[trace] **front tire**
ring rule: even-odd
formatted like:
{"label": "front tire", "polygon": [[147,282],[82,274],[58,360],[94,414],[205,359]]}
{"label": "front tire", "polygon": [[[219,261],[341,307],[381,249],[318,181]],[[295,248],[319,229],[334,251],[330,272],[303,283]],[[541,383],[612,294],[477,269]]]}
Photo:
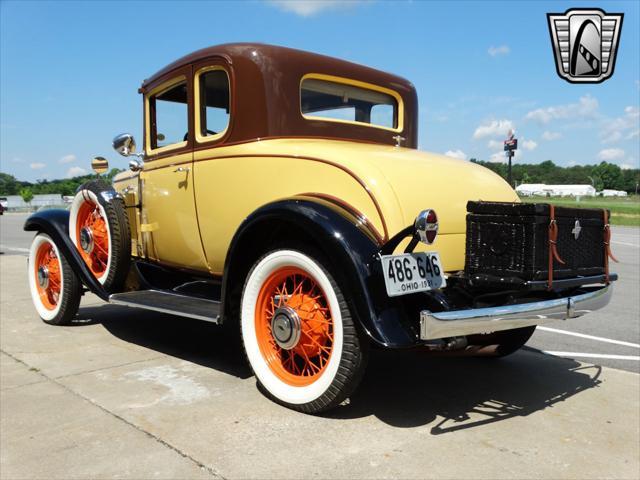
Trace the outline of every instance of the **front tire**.
{"label": "front tire", "polygon": [[38,232],[31,245],[29,254],[28,271],[29,284],[32,300],[39,315],[44,322],[56,325],[69,325],[78,311],[82,290],[82,286],[79,280],[64,257],[60,255],[58,248],[48,235]]}
{"label": "front tire", "polygon": [[241,301],[241,332],[246,355],[262,389],[271,399],[291,409],[314,414],[333,408],[342,402],[354,391],[361,379],[366,365],[367,344],[357,330],[350,310],[339,286],[327,269],[327,265],[305,253],[293,250],[276,250],[264,256],[255,263],[246,280]]}

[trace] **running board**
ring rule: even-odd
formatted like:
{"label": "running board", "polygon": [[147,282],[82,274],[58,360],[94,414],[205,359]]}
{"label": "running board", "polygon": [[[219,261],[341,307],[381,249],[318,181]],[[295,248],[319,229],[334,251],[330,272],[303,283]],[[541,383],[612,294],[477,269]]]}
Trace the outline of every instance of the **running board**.
{"label": "running board", "polygon": [[180,316],[212,322],[217,324],[220,320],[220,302],[191,296],[164,291],[152,290],[143,290],[113,294],[109,296],[109,303],[160,312]]}

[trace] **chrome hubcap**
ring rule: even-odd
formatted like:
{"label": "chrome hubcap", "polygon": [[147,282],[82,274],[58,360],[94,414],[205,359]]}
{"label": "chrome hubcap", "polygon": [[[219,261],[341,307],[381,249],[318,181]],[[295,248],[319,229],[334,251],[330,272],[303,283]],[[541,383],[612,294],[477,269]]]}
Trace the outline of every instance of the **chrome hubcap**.
{"label": "chrome hubcap", "polygon": [[286,350],[291,350],[298,344],[301,334],[301,323],[298,314],[290,307],[284,306],[276,309],[272,318],[271,325],[272,334],[278,346]]}
{"label": "chrome hubcap", "polygon": [[45,266],[40,266],[37,271],[37,279],[38,283],[41,288],[45,289],[48,287],[49,279],[49,272],[47,267]]}
{"label": "chrome hubcap", "polygon": [[89,253],[93,250],[94,245],[93,236],[90,228],[84,226],[80,231],[80,245],[84,252]]}

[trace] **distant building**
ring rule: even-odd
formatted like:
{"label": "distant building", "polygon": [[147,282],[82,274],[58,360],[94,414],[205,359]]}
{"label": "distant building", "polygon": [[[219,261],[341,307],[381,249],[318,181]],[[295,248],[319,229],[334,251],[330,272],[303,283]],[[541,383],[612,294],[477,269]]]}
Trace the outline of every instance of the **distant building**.
{"label": "distant building", "polygon": [[23,209],[29,207],[36,209],[46,206],[54,206],[63,204],[62,196],[59,194],[36,194],[29,205],[25,203],[21,196],[17,195],[10,195],[6,196],[7,200],[7,209]]}
{"label": "distant building", "polygon": [[628,196],[626,191],[622,191],[609,189],[605,189],[601,191],[603,192],[598,192],[598,195],[600,195],[604,197],[624,197]]}
{"label": "distant building", "polygon": [[596,189],[590,185],[557,185],[535,184],[523,184],[516,187],[516,191],[519,195],[526,196],[596,196]]}

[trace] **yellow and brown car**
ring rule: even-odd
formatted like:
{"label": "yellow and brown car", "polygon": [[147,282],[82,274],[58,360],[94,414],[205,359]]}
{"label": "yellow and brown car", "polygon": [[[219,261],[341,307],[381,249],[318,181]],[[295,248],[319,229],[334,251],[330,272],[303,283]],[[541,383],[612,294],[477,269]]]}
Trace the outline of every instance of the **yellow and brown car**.
{"label": "yellow and brown car", "polygon": [[[30,254],[29,279],[34,305],[43,321],[59,325],[74,321],[82,292],[89,289],[108,302],[164,312],[233,326],[241,338],[249,362],[264,391],[276,402],[313,414],[337,406],[355,390],[364,370],[370,346],[389,348],[419,347],[427,351],[481,351],[502,357],[525,344],[538,324],[551,320],[579,316],[607,304],[615,274],[608,272],[608,224],[606,212],[555,210],[547,205],[520,205],[514,191],[501,177],[475,164],[417,150],[418,101],[414,86],[404,78],[345,61],[285,48],[258,44],[230,44],[203,49],[175,61],[142,83],[144,130],[141,154],[130,134],[116,136],[113,148],[130,159],[129,170],[116,176],[111,186],[98,178],[79,188],[69,211],[49,210],[30,216],[24,229],[37,232]],[[96,172],[106,171],[107,161],[100,157],[93,161]],[[577,221],[583,236],[573,235]]]}

